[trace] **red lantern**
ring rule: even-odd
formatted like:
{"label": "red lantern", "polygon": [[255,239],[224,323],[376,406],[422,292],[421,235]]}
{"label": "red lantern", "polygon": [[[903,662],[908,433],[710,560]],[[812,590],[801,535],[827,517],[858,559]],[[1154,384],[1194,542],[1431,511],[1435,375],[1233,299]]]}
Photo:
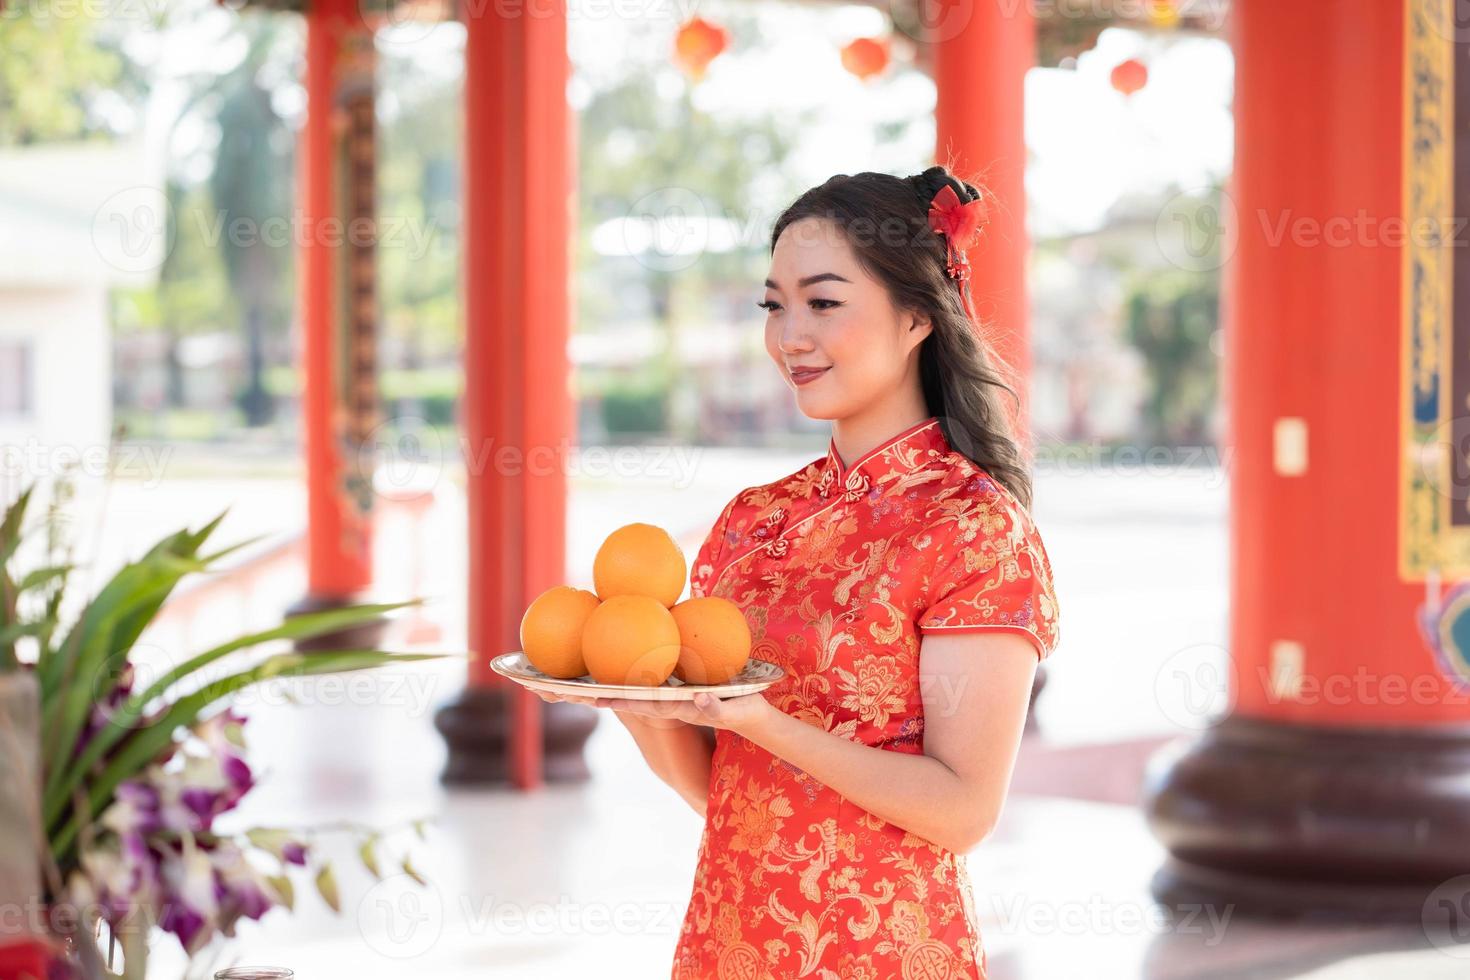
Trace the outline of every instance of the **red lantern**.
{"label": "red lantern", "polygon": [[1145,86],[1148,76],[1147,67],[1137,59],[1129,59],[1116,66],[1111,72],[1110,80],[1113,87],[1126,96],[1130,96]]}
{"label": "red lantern", "polygon": [[702,78],[708,66],[728,45],[728,34],[724,29],[697,16],[680,26],[676,34],[674,58],[679,65],[696,83]]}
{"label": "red lantern", "polygon": [[841,51],[841,62],[844,68],[864,81],[883,72],[889,63],[889,51],[886,39],[876,38],[859,38],[844,46]]}
{"label": "red lantern", "polygon": [[1180,19],[1180,13],[1175,0],[1150,0],[1147,10],[1149,23],[1153,26],[1159,28],[1171,28],[1176,27]]}

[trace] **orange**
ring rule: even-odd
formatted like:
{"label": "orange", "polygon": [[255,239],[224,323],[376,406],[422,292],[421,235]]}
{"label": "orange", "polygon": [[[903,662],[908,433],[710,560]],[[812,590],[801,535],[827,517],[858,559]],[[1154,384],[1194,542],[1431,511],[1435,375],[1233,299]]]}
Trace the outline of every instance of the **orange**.
{"label": "orange", "polygon": [[731,601],[718,596],[693,597],[674,606],[671,613],[679,629],[681,650],[673,675],[682,681],[695,684],[716,684],[728,682],[744,668],[750,656],[752,639],[748,624],[741,609]]}
{"label": "orange", "polygon": [[619,528],[608,535],[596,554],[593,565],[594,586],[599,598],[605,601],[618,595],[644,595],[654,598],[667,608],[675,604],[685,585],[687,565],[682,549],[665,529],[645,523],[632,523]]}
{"label": "orange", "polygon": [[658,686],[667,681],[679,657],[680,643],[679,629],[670,610],[657,599],[641,595],[615,595],[601,602],[587,618],[581,637],[583,658],[593,679],[603,684]]}
{"label": "orange", "polygon": [[591,592],[566,585],[559,585],[547,589],[534,599],[524,614],[520,626],[520,639],[525,656],[532,666],[551,677],[562,678],[581,677],[587,673],[581,650],[581,638],[585,622],[599,603],[598,597]]}

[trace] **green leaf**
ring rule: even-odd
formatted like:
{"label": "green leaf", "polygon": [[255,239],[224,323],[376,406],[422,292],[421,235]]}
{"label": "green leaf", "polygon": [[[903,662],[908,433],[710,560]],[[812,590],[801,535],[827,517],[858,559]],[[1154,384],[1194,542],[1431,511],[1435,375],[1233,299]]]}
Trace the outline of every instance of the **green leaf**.
{"label": "green leaf", "polygon": [[72,636],[62,644],[63,658],[52,671],[50,690],[42,677],[43,696],[42,741],[44,758],[69,759],[75,755],[75,742],[84,725],[90,706],[111,692],[97,687],[104,679],[116,677],[141,627],[135,622],[143,613],[150,619],[168,593],[182,576],[198,566],[195,562],[169,557],[158,557],[125,567],[86,609]]}
{"label": "green leaf", "polygon": [[[293,653],[273,656],[247,670],[231,675],[183,697],[171,705],[151,725],[135,730],[86,785],[83,804],[77,806],[60,829],[51,837],[53,854],[58,864],[65,866],[82,826],[89,823],[111,800],[118,785],[126,779],[131,778],[159,757],[172,743],[178,728],[192,726],[209,706],[256,683],[276,677],[310,676],[374,668],[390,664],[442,659],[440,654],[415,654],[374,651],[346,651],[305,654]],[[63,805],[47,809],[46,823],[49,828],[66,813]]]}
{"label": "green leaf", "polygon": [[14,554],[20,543],[24,516],[35,489],[34,483],[22,492],[6,511],[0,522],[0,565],[5,565]]}
{"label": "green leaf", "polygon": [[283,855],[285,845],[291,841],[292,837],[288,831],[280,828],[252,828],[246,832],[246,836],[253,846],[270,853],[279,860],[284,860]]}
{"label": "green leaf", "polygon": [[280,903],[289,910],[294,911],[294,886],[288,875],[266,875],[265,879],[276,894]]}
{"label": "green leaf", "polygon": [[375,878],[381,880],[382,876],[374,849],[376,838],[370,837],[363,841],[359,848],[359,855],[365,867]]}
{"label": "green leaf", "polygon": [[17,593],[24,593],[47,585],[56,580],[61,579],[75,569],[70,565],[61,565],[59,566],[49,566],[33,570],[21,579],[16,588]]}
{"label": "green leaf", "polygon": [[330,864],[324,864],[316,876],[315,883],[317,890],[328,906],[332,908],[334,912],[340,912],[340,897],[337,885]]}

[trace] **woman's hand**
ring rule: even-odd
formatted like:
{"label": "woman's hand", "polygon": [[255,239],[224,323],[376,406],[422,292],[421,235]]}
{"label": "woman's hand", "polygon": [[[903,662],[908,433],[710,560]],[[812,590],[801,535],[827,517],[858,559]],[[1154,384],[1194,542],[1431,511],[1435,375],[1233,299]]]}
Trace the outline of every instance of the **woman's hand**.
{"label": "woman's hand", "polygon": [[593,701],[595,706],[611,708],[623,715],[633,715],[665,726],[670,722],[679,722],[730,730],[742,734],[755,731],[775,710],[760,692],[722,699],[707,693],[696,694],[693,700],[647,700],[599,697]]}
{"label": "woman's hand", "polygon": [[562,701],[574,703],[586,704],[590,706],[594,705],[595,698],[589,696],[579,695],[561,694],[532,689],[545,701],[551,703]]}

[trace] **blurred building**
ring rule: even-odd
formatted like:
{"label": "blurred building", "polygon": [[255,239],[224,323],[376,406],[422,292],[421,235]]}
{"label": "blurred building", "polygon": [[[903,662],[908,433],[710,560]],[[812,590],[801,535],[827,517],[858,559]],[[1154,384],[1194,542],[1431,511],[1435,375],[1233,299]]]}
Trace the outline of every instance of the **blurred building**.
{"label": "blurred building", "polygon": [[0,311],[0,445],[45,447],[51,461],[33,459],[25,466],[46,476],[73,454],[93,452],[108,445],[111,422],[109,287],[151,284],[168,246],[168,211],[161,189],[161,169],[135,144],[78,143],[37,145],[0,150]]}

